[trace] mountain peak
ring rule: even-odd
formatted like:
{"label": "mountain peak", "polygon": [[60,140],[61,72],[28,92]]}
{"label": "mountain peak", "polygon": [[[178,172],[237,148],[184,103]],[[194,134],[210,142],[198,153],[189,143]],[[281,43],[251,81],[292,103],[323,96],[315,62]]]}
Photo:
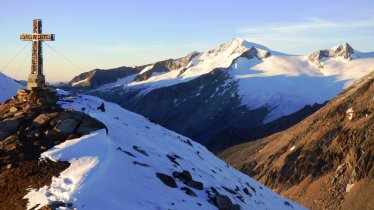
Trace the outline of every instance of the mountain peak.
{"label": "mountain peak", "polygon": [[335,47],[330,49],[329,52],[330,57],[342,57],[349,60],[351,59],[351,55],[354,54],[354,49],[347,43],[345,42]]}
{"label": "mountain peak", "polygon": [[313,63],[317,65],[318,65],[319,68],[323,68],[322,62],[331,58],[342,58],[346,60],[350,60],[352,59],[352,55],[355,54],[355,50],[346,42],[341,43],[341,44],[331,48],[330,49],[320,50],[314,52],[308,56],[308,60]]}
{"label": "mountain peak", "polygon": [[259,49],[264,50],[270,52],[271,50],[267,47],[263,45],[248,41],[246,39],[242,38],[234,38],[229,41],[223,44],[223,45],[232,46],[232,45],[239,46],[249,49],[253,47]]}

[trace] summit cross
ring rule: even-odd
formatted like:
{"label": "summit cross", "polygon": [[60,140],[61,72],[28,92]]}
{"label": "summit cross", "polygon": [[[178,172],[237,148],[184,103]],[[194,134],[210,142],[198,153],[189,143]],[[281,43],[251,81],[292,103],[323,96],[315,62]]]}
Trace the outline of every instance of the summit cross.
{"label": "summit cross", "polygon": [[28,78],[27,85],[27,89],[32,90],[42,89],[45,85],[45,77],[43,73],[43,65],[42,42],[45,41],[54,41],[55,39],[55,35],[53,34],[42,34],[42,20],[40,19],[34,19],[33,22],[33,33],[31,34],[21,34],[19,38],[23,41],[32,41],[32,57],[31,72]]}

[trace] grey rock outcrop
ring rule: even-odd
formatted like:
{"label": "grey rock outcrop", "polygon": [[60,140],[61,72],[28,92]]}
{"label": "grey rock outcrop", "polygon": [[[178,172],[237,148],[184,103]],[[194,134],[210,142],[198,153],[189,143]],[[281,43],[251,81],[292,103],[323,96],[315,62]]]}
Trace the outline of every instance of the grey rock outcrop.
{"label": "grey rock outcrop", "polygon": [[323,63],[322,65],[323,59],[336,58],[340,57],[347,60],[351,60],[353,54],[355,53],[353,48],[347,43],[344,43],[336,47],[326,50],[319,50],[315,52],[314,52],[308,56],[308,61],[316,65],[320,68],[323,68]]}

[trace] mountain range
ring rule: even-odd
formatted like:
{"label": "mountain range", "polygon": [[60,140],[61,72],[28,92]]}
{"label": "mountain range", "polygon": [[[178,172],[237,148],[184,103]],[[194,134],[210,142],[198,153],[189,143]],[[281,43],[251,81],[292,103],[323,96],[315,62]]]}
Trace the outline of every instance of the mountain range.
{"label": "mountain range", "polygon": [[94,95],[118,104],[127,109],[147,117],[152,121],[193,139],[207,146],[212,151],[217,152],[239,143],[264,137],[273,133],[284,130],[294,125],[320,108],[327,101],[331,99],[351,84],[355,80],[370,72],[374,63],[374,53],[363,53],[353,49],[349,44],[343,43],[335,47],[325,50],[319,50],[307,55],[300,56],[274,51],[262,45],[252,43],[240,38],[235,38],[207,52],[193,52],[182,58],[166,60],[136,67],[122,67],[114,69],[104,70],[97,69],[77,76],[70,81],[67,88]]}

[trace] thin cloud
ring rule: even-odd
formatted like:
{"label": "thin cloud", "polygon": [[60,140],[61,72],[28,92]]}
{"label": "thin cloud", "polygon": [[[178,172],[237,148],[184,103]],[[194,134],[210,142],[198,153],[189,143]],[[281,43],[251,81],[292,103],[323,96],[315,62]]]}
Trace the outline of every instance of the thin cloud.
{"label": "thin cloud", "polygon": [[325,20],[317,18],[308,18],[306,21],[298,23],[274,24],[269,25],[265,26],[245,28],[237,30],[239,34],[247,33],[251,33],[255,34],[266,33],[290,33],[303,32],[307,30],[313,30],[320,29],[318,30],[329,29],[348,29],[346,30],[361,28],[374,28],[374,19],[354,21],[340,22]]}
{"label": "thin cloud", "polygon": [[319,49],[326,49],[341,43],[344,42],[348,42],[359,50],[366,51],[373,51],[374,45],[372,41],[374,29],[374,18],[370,18],[363,20],[339,21],[334,21],[322,19],[314,17],[308,17],[304,21],[293,23],[276,23],[255,27],[243,28],[238,30],[237,33],[242,37],[248,40],[262,44],[276,50],[296,54],[304,54],[312,52]]}
{"label": "thin cloud", "polygon": [[106,45],[100,46],[96,46],[91,49],[95,50],[109,52],[117,53],[122,52],[149,52],[170,51],[174,51],[190,49],[192,51],[205,51],[208,49],[215,47],[211,44],[207,43],[197,43],[175,44],[165,44],[143,45],[138,45],[122,43],[120,44]]}

